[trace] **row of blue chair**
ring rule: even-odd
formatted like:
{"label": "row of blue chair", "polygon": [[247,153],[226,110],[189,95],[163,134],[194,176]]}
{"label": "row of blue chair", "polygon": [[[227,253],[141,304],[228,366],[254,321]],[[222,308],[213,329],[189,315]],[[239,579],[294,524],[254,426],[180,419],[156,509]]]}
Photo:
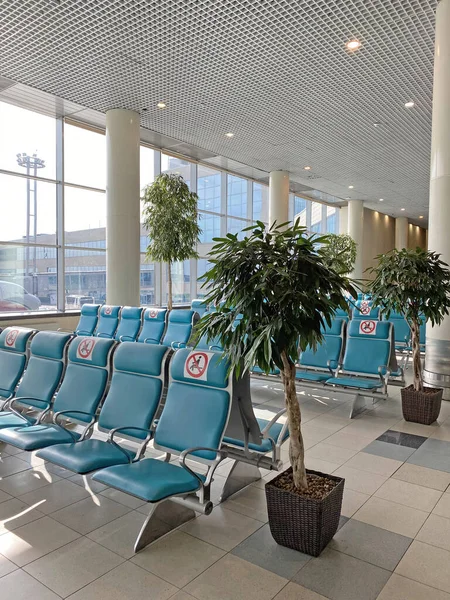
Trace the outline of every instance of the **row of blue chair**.
{"label": "row of blue chair", "polygon": [[155,344],[162,344],[167,346],[180,347],[186,346],[191,336],[193,327],[199,317],[194,310],[169,310],[161,308],[125,307],[105,305],[86,304],[81,307],[80,319],[74,334],[78,336],[93,336],[108,339],[114,339],[121,342],[126,341]]}

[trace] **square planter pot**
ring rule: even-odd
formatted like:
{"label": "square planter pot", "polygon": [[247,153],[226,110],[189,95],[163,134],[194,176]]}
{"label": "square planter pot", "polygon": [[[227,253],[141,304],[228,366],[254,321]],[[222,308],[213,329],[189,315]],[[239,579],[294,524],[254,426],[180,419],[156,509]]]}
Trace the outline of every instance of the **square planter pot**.
{"label": "square planter pot", "polygon": [[415,391],[413,385],[401,389],[401,393],[403,417],[407,421],[428,425],[432,424],[438,418],[441,407],[443,393],[443,389],[429,388],[425,388],[426,391],[420,392]]}
{"label": "square planter pot", "polygon": [[300,496],[290,491],[279,488],[272,485],[285,473],[292,473],[292,469],[290,468],[265,485],[270,530],[275,541],[279,544],[313,556],[318,556],[331,540],[338,529],[340,517],[344,486],[344,479],[312,470],[307,470],[308,474],[318,475],[334,481],[339,482],[324,499],[319,500]]}

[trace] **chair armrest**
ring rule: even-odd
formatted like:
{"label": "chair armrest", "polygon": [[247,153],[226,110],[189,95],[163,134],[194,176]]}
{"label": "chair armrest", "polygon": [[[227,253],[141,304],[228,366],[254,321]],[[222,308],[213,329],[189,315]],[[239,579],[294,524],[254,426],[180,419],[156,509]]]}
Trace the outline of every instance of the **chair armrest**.
{"label": "chair armrest", "polygon": [[190,455],[199,450],[210,451],[216,453],[216,461],[219,462],[227,456],[226,452],[219,449],[207,447],[194,447],[185,450],[180,454],[179,458],[179,462],[180,466],[186,470],[198,480],[201,486],[203,486],[204,482],[201,477],[186,465],[186,458]]}
{"label": "chair armrest", "polygon": [[339,362],[333,359],[329,359],[327,362],[327,366],[329,370],[333,377],[336,377],[338,373],[340,366]]}
{"label": "chair armrest", "polygon": [[44,411],[50,408],[50,403],[33,397],[16,397],[11,401],[10,406],[13,407],[14,403],[25,404],[27,400],[32,400],[36,403],[39,404],[39,403],[43,406],[41,407]]}
{"label": "chair armrest", "polygon": [[113,336],[105,333],[98,333],[97,332],[96,337],[109,339],[113,339]]}
{"label": "chair armrest", "polygon": [[77,335],[87,336],[89,337],[93,335],[92,333],[86,330],[78,329],[80,330],[75,330],[74,334],[75,333]]}
{"label": "chair armrest", "polygon": [[7,405],[11,400],[13,398],[13,394],[10,394],[8,397],[0,399],[0,411],[3,411]]}
{"label": "chair armrest", "polygon": [[113,441],[114,436],[119,432],[127,430],[132,430],[146,432],[148,436],[152,436],[153,435],[153,431],[147,428],[138,427],[132,426],[120,426],[122,427],[115,428],[110,431],[108,437],[108,442],[109,440]]}
{"label": "chair armrest", "polygon": [[172,342],[171,345],[171,347],[173,350],[178,349],[185,348],[187,347],[186,343],[180,342]]}
{"label": "chair armrest", "polygon": [[[30,425],[34,425],[35,421],[19,411],[14,407],[14,402],[16,401],[19,403],[24,403],[28,399],[32,400],[31,399],[35,400],[34,398],[28,397],[23,397],[21,398],[15,398],[10,402],[9,409],[12,413],[22,420]],[[49,406],[47,403],[47,408],[43,411],[48,410]]]}
{"label": "chair armrest", "polygon": [[383,365],[378,367],[378,372],[380,379],[383,384],[385,394],[387,391],[387,386],[388,382],[391,372],[388,366],[387,365]]}
{"label": "chair armrest", "polygon": [[123,335],[119,337],[119,341],[121,342],[125,341],[129,341],[134,342],[135,340],[136,339],[131,336]]}
{"label": "chair armrest", "polygon": [[[70,330],[62,328],[58,328],[57,331],[60,332],[74,333],[74,331],[72,330]],[[75,333],[77,333],[76,330]]]}
{"label": "chair armrest", "polygon": [[268,437],[268,433],[270,429],[278,420],[281,416],[287,412],[287,408],[283,408],[271,419],[261,432],[261,434],[263,438],[267,438]]}
{"label": "chair armrest", "polygon": [[[146,446],[153,436],[153,432],[146,428],[137,427],[133,426],[126,427],[126,426],[116,428],[112,429],[109,433],[107,442],[111,444],[123,454],[125,455],[127,459],[129,464],[136,462],[141,458],[145,451]],[[114,438],[115,434],[119,432],[125,430],[129,430],[142,431],[147,433],[146,437],[143,441],[138,452],[136,452],[134,460],[130,454],[116,442],[115,443]]]}
{"label": "chair armrest", "polygon": [[149,341],[155,342],[155,343],[159,345],[160,343],[160,341],[158,339],[149,337],[144,339],[144,343],[149,343]]}
{"label": "chair armrest", "polygon": [[217,350],[215,351],[223,351],[223,348],[221,346],[217,345],[212,345],[207,348],[211,351]]}
{"label": "chair armrest", "polygon": [[84,411],[72,410],[66,410],[57,412],[53,416],[53,423],[68,433],[72,438],[74,442],[82,441],[80,440],[83,438],[77,439],[70,430],[62,426],[62,424],[58,423],[58,418],[63,415],[68,414],[72,415],[75,414],[86,415],[91,417],[90,421],[86,425],[86,431],[95,421],[95,415],[94,417],[89,413]]}

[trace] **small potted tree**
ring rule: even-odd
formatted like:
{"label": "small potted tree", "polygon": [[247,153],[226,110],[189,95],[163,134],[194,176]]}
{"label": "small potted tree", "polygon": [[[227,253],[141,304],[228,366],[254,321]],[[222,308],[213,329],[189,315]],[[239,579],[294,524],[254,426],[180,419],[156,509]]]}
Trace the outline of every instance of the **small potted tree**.
{"label": "small potted tree", "polygon": [[267,230],[263,223],[258,221],[256,226],[245,229],[246,236],[241,240],[233,233],[219,239],[208,257],[213,266],[204,276],[204,285],[207,290],[206,303],[215,305],[218,309],[200,321],[198,334],[220,339],[224,351],[238,375],[256,365],[267,375],[276,367],[281,370],[290,436],[290,468],[266,485],[266,493],[271,531],[277,543],[317,556],[336,532],[339,521],[344,483],[342,479],[305,469],[304,448],[301,430],[301,414],[296,392],[295,367],[300,351],[309,345],[314,347],[322,341],[322,326],[331,321],[337,308],[347,309],[344,291],[354,293],[349,280],[324,264],[322,257],[317,250],[319,244],[326,243],[326,237],[307,236],[305,228],[296,223],[293,227],[274,226]]}
{"label": "small potted tree", "polygon": [[142,199],[144,203],[144,224],[150,239],[146,254],[147,259],[154,261],[166,262],[168,267],[168,309],[172,310],[173,305],[172,284],[172,263],[199,257],[196,248],[201,230],[198,224],[197,209],[198,196],[191,191],[181,175],[164,173],[158,176],[153,183],[144,188]]}
{"label": "small potted tree", "polygon": [[379,263],[369,271],[375,276],[369,285],[374,304],[379,306],[388,319],[391,312],[403,314],[410,328],[413,370],[413,384],[401,390],[403,416],[405,420],[429,425],[437,419],[440,411],[443,389],[424,387],[420,347],[420,326],[427,321],[438,326],[449,312],[450,304],[450,272],[447,264],[441,261],[439,254],[419,248],[399,250],[395,249],[388,253],[377,257]]}
{"label": "small potted tree", "polygon": [[342,275],[349,275],[353,270],[356,259],[357,249],[356,243],[350,235],[346,234],[327,234],[327,243],[320,249],[325,265],[333,269]]}

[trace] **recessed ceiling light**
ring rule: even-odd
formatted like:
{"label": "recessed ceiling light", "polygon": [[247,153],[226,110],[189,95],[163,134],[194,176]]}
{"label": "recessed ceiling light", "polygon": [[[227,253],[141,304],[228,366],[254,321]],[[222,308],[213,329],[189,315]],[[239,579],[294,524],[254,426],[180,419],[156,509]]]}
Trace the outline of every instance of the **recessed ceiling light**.
{"label": "recessed ceiling light", "polygon": [[354,39],[349,41],[346,44],[346,48],[350,51],[354,51],[360,48],[361,44],[360,40]]}
{"label": "recessed ceiling light", "polygon": [[382,198],[380,198],[379,201],[382,202],[385,200]]}
{"label": "recessed ceiling light", "polygon": [[230,132],[227,132],[225,135],[226,137],[231,138],[234,136],[234,133]]}
{"label": "recessed ceiling light", "polygon": [[304,170],[310,171],[308,170],[311,170],[311,166],[306,166],[305,165]]}
{"label": "recessed ceiling light", "polygon": [[349,185],[348,187],[349,189],[353,189],[355,187],[353,185]]}
{"label": "recessed ceiling light", "polygon": [[161,109],[166,108],[166,104],[165,103],[161,101],[162,102],[158,102],[157,107]]}
{"label": "recessed ceiling light", "polygon": [[415,104],[414,101],[410,101],[406,102],[404,106],[407,108],[411,108],[414,107]]}
{"label": "recessed ceiling light", "polygon": [[406,209],[405,208],[401,208],[401,211],[405,211]]}
{"label": "recessed ceiling light", "polygon": [[378,127],[381,126],[381,122],[375,122],[373,123],[374,127]]}
{"label": "recessed ceiling light", "polygon": [[419,216],[419,219],[423,219],[424,217],[423,216]]}

